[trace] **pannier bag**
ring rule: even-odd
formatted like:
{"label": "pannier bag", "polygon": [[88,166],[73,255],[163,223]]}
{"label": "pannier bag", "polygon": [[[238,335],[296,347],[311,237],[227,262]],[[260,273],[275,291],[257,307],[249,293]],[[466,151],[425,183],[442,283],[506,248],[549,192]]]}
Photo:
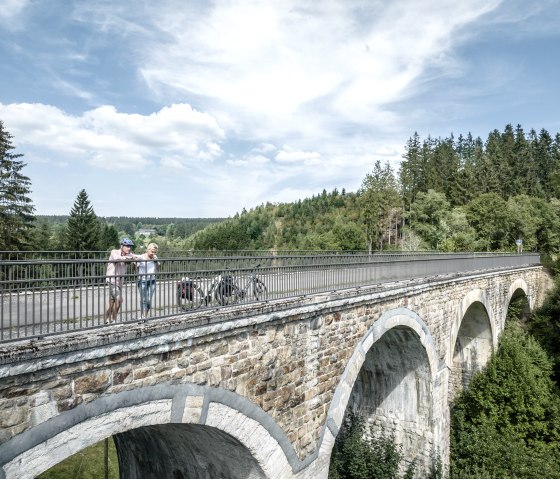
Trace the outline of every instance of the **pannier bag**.
{"label": "pannier bag", "polygon": [[178,282],[178,290],[180,290],[180,297],[188,300],[191,301],[193,297],[193,281],[189,279],[184,279]]}

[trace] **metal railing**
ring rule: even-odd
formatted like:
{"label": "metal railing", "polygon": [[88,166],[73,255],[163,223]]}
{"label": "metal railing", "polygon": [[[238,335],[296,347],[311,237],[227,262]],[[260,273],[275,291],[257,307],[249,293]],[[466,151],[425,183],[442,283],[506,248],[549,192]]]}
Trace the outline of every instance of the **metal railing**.
{"label": "metal railing", "polygon": [[[190,258],[231,257],[248,256],[252,257],[303,256],[358,255],[372,255],[365,250],[344,251],[340,250],[285,250],[281,249],[261,250],[184,250],[162,247],[159,252],[167,257]],[[23,251],[13,251],[5,250],[0,252],[0,261],[19,261],[52,260],[71,260],[104,259],[109,255],[109,250],[87,251],[55,250]],[[409,252],[396,250],[379,253],[372,253],[377,256],[388,255],[417,255],[442,254],[434,251]],[[144,253],[145,247],[139,244],[134,251],[139,254]]]}
{"label": "metal railing", "polygon": [[[363,250],[353,251],[298,250],[198,250],[184,250],[165,247],[160,249],[160,253],[162,253],[169,257],[179,257],[184,258],[248,256],[256,257],[269,256],[299,256],[340,254],[349,255],[363,255],[369,253]],[[53,259],[103,259],[107,257],[109,250],[89,251],[53,250],[31,251],[12,251],[6,250],[0,252],[0,261],[44,260]],[[135,252],[139,254],[144,252],[145,246],[138,245]]]}
{"label": "metal railing", "polygon": [[[161,258],[148,318],[172,316],[206,308],[218,308],[293,297],[402,280],[473,271],[506,269],[540,264],[539,254],[460,253],[448,254],[435,253],[379,254],[335,254],[291,255],[184,257]],[[107,259],[69,259],[21,260],[0,261],[0,342],[10,341],[103,326],[110,293],[105,277],[107,264]],[[122,279],[121,302],[117,321],[139,320],[142,316],[142,291],[138,283],[148,278],[139,278],[130,265]]]}

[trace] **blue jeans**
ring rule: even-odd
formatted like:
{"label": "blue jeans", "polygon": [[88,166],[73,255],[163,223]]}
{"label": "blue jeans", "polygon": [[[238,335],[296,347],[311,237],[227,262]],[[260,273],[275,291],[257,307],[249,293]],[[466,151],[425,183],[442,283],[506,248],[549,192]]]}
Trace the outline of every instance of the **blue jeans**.
{"label": "blue jeans", "polygon": [[144,281],[138,281],[138,287],[140,294],[141,303],[141,307],[142,313],[146,313],[150,310],[151,306],[152,299],[154,295],[155,291],[155,279]]}

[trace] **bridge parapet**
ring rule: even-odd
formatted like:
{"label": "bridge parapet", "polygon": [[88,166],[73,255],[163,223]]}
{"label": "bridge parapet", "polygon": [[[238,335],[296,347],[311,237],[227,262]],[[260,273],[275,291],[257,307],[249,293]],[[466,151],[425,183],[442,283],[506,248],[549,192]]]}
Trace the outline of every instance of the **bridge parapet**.
{"label": "bridge parapet", "polygon": [[[235,304],[260,303],[276,299],[286,299],[394,281],[473,271],[490,270],[540,264],[538,254],[455,253],[451,254],[378,254],[372,255],[339,253],[330,255],[294,256],[175,258],[160,259],[161,265],[154,288],[148,320],[159,317],[176,316],[206,308],[214,309]],[[106,313],[111,293],[105,277],[106,261],[97,259],[3,261],[0,265],[0,343],[73,331],[104,327],[109,318]],[[147,279],[130,271],[124,274],[121,291],[122,305],[119,310],[118,321],[134,321],[144,316],[142,290],[136,283]]]}

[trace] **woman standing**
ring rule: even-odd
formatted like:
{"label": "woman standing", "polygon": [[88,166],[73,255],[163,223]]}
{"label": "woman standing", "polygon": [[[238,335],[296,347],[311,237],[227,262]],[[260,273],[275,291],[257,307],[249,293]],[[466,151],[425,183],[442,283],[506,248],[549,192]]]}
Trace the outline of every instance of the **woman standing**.
{"label": "woman standing", "polygon": [[160,265],[157,259],[158,244],[150,243],[147,247],[146,251],[138,260],[138,288],[140,293],[141,305],[141,317],[146,318],[151,308],[152,300],[155,292],[156,272]]}

